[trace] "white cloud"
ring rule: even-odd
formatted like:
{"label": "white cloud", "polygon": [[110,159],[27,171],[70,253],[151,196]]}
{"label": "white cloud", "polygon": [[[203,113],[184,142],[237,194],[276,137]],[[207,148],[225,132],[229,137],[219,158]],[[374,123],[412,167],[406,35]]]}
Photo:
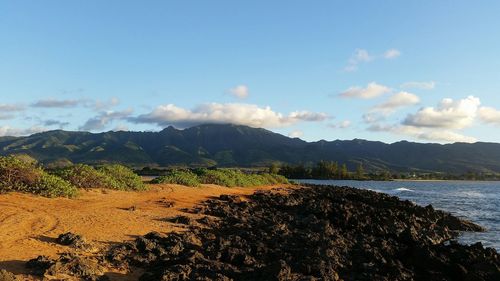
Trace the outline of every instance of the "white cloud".
{"label": "white cloud", "polygon": [[191,110],[178,107],[173,104],[161,105],[149,113],[130,118],[129,121],[136,123],[151,123],[164,127],[171,125],[183,128],[195,125],[207,123],[217,123],[219,124],[230,123],[255,127],[263,127],[268,128],[288,126],[302,121],[317,122],[322,121],[328,118],[327,114],[304,111],[297,111],[293,112],[288,115],[273,111],[270,107],[260,107],[253,104],[231,103],[219,104],[221,103],[209,103],[198,106]]}
{"label": "white cloud", "polygon": [[97,131],[104,130],[108,124],[115,120],[119,120],[128,118],[132,114],[133,110],[131,109],[127,109],[122,111],[107,111],[99,113],[98,115],[86,121],[84,125],[80,126],[79,130],[90,131]]}
{"label": "white cloud", "polygon": [[500,111],[495,109],[496,108],[488,107],[481,107],[478,112],[480,118],[482,122],[496,125],[500,125]]}
{"label": "white cloud", "polygon": [[349,128],[351,125],[352,124],[350,120],[344,120],[336,123],[332,123],[327,126],[334,129],[342,129]]}
{"label": "white cloud", "polygon": [[47,129],[42,127],[38,127],[36,126],[24,129],[9,127],[11,126],[0,126],[0,137],[5,136],[24,136],[42,132],[47,131]]}
{"label": "white cloud", "polygon": [[427,107],[421,108],[416,114],[409,114],[403,122],[402,124],[417,127],[441,128],[456,129],[461,129],[471,125],[473,122],[476,116],[480,102],[479,98],[472,96],[467,97],[467,98],[455,101],[448,98],[442,100],[436,108],[432,107]]}
{"label": "white cloud", "polygon": [[46,98],[48,99],[43,99],[39,100],[32,104],[32,107],[45,108],[71,108],[76,107],[84,103],[85,102],[84,100],[76,99],[70,99],[62,100],[51,98]]}
{"label": "white cloud", "polygon": [[249,93],[249,90],[247,86],[245,85],[239,85],[235,87],[230,89],[229,88],[229,93],[235,97],[240,99],[244,99],[248,97]]}
{"label": "white cloud", "polygon": [[288,135],[289,137],[294,138],[299,138],[303,136],[305,134],[301,131],[299,130],[295,130],[291,132]]}
{"label": "white cloud", "polygon": [[321,121],[325,120],[329,118],[327,114],[323,113],[312,112],[306,111],[294,111],[296,112],[291,112],[288,117],[291,120],[297,120],[313,122],[316,121]]}
{"label": "white cloud", "polygon": [[393,95],[384,102],[380,104],[373,107],[373,110],[377,112],[381,112],[385,114],[391,113],[397,109],[400,108],[414,105],[419,103],[420,99],[417,95],[403,91]]}
{"label": "white cloud", "polygon": [[349,59],[347,64],[344,68],[344,71],[351,72],[356,71],[361,63],[367,63],[375,60],[380,58],[383,59],[394,59],[400,56],[401,52],[398,50],[393,48],[388,50],[381,55],[371,55],[367,50],[363,49],[356,49],[352,55]]}
{"label": "white cloud", "polygon": [[120,104],[120,100],[118,98],[114,97],[113,97],[106,101],[99,100],[91,101],[92,100],[87,101],[86,106],[92,108],[97,111],[103,110],[107,110],[111,108]]}
{"label": "white cloud", "polygon": [[371,82],[364,88],[357,86],[351,87],[339,94],[340,97],[349,98],[353,98],[370,99],[375,98],[381,95],[391,92],[391,89],[383,85],[378,84],[374,82]]}
{"label": "white cloud", "polygon": [[22,105],[14,104],[0,104],[0,112],[4,113],[5,112],[15,112],[24,111],[25,109],[26,108]]}
{"label": "white cloud", "polygon": [[43,125],[48,127],[52,126],[56,126],[61,129],[71,124],[68,122],[61,121],[59,120],[50,119],[48,120],[43,121]]}
{"label": "white cloud", "polygon": [[407,82],[400,85],[401,88],[406,89],[410,89],[415,88],[413,89],[431,90],[435,88],[436,84],[434,81],[423,81],[419,82],[414,81],[410,82]]}
{"label": "white cloud", "polygon": [[361,49],[356,49],[354,53],[349,60],[347,65],[344,69],[344,70],[349,72],[356,71],[358,68],[358,64],[368,62],[369,62],[374,59],[373,58],[368,52],[367,50]]}
{"label": "white cloud", "polygon": [[395,49],[391,49],[387,50],[384,54],[383,57],[387,59],[394,59],[400,56],[401,54],[401,52],[399,50]]}
{"label": "white cloud", "polygon": [[413,126],[397,125],[390,125],[372,124],[368,129],[369,131],[384,132],[388,132],[396,134],[410,136],[417,139],[422,140],[428,141],[449,142],[465,142],[470,143],[475,142],[478,140],[473,137],[463,135],[449,130],[445,130],[439,129],[439,130],[427,128],[418,128]]}

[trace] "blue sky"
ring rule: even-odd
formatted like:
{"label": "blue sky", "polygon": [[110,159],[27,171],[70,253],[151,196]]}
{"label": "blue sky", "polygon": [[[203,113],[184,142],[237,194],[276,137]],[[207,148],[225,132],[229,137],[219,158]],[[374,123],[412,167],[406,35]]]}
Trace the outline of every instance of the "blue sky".
{"label": "blue sky", "polygon": [[493,1],[122,1],[26,1],[0,1],[0,135],[22,135],[53,129],[101,131],[118,130],[159,130],[169,124],[181,128],[202,123],[235,123],[267,128],[277,132],[311,141],[360,138],[392,142],[404,139],[421,142],[489,141],[500,142],[500,17],[500,2]]}

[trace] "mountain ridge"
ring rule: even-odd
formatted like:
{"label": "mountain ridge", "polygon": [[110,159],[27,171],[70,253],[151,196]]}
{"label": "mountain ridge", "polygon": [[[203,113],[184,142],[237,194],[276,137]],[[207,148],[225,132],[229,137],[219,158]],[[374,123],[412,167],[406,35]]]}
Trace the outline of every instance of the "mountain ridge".
{"label": "mountain ridge", "polygon": [[388,143],[360,139],[307,142],[298,138],[291,138],[265,129],[231,124],[204,124],[180,130],[170,126],[156,132],[113,131],[98,133],[75,131],[54,130],[23,137],[0,137],[0,155],[17,154],[29,154],[47,165],[61,161],[92,164],[114,162],[135,166],[238,166],[242,167],[263,166],[276,162],[291,164],[311,164],[321,160],[335,161],[347,164],[351,169],[361,162],[369,171],[386,170],[401,172],[444,172],[448,173],[483,172],[500,172],[500,144],[487,142],[442,144],[434,143],[421,143],[402,141]]}

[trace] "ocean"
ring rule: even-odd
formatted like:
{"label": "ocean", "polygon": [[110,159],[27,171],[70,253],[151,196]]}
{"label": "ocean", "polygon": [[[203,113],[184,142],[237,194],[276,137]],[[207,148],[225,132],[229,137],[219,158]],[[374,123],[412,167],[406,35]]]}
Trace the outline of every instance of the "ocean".
{"label": "ocean", "polygon": [[487,232],[481,233],[462,232],[458,240],[460,243],[469,244],[477,242],[482,242],[484,246],[494,248],[500,252],[500,182],[472,181],[362,181],[340,180],[293,180],[297,182],[326,185],[345,186],[367,189],[392,195],[405,200],[409,200],[422,206],[432,204],[434,208],[449,212],[456,216],[470,220],[482,226],[487,228]]}

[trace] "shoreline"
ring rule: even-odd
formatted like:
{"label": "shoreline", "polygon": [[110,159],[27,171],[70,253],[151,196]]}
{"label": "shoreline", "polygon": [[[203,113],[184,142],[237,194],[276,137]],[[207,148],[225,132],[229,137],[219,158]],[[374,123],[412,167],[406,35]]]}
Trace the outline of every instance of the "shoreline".
{"label": "shoreline", "polygon": [[[402,276],[426,279],[425,263],[442,263],[435,273],[447,280],[456,273],[457,261],[452,262],[457,252],[470,258],[458,263],[470,273],[492,276],[499,274],[484,266],[500,268],[496,251],[477,244],[470,246],[453,243],[460,231],[485,231],[480,226],[431,207],[424,207],[380,193],[352,188],[310,185],[283,185],[248,188],[228,188],[210,185],[194,188],[172,185],[161,185],[145,192],[127,192],[100,190],[85,191],[80,199],[50,199],[22,194],[0,195],[0,206],[15,208],[14,204],[5,204],[15,198],[21,205],[17,215],[13,209],[2,220],[8,224],[20,219],[26,220],[28,214],[37,214],[42,209],[55,211],[56,222],[47,229],[37,229],[44,234],[32,233],[33,228],[27,228],[24,237],[8,240],[8,231],[0,228],[0,268],[13,272],[27,280],[39,280],[35,273],[44,274],[46,278],[60,278],[67,275],[96,280],[137,280],[141,276],[141,280],[213,278],[220,280],[268,280],[271,276],[275,280],[290,280],[308,278],[353,280],[357,276],[382,276],[397,281]],[[71,231],[69,244],[61,245],[59,235]],[[422,252],[417,260],[412,257],[417,249],[427,249],[428,253]],[[169,261],[168,265],[158,267],[158,260],[167,257]],[[85,267],[85,276],[73,269]],[[24,264],[30,259],[31,268],[27,269]],[[479,269],[472,266],[477,263],[484,265]],[[364,264],[373,264],[369,269]],[[69,252],[69,256],[59,254]],[[75,213],[68,212],[73,208]]]}

